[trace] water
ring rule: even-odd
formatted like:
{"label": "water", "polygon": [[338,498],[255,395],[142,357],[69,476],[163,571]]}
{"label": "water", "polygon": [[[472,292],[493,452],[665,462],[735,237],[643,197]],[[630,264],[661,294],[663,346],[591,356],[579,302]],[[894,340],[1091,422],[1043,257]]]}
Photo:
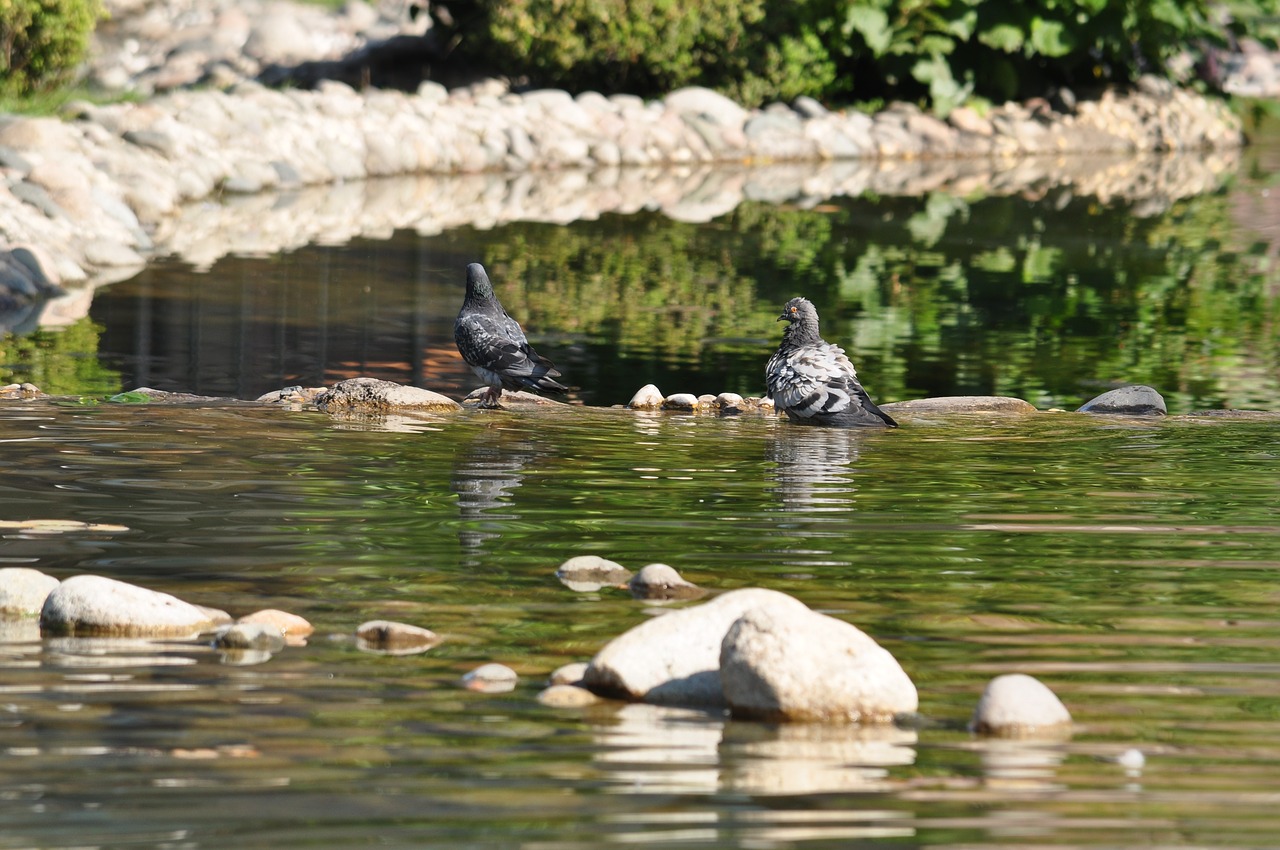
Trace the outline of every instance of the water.
{"label": "water", "polygon": [[[1189,416],[1134,421],[1049,412],[1029,417],[906,417],[896,432],[802,430],[768,418],[639,414],[610,409],[650,379],[666,390],[759,392],[781,302],[799,290],[818,301],[829,337],[846,343],[878,401],[956,392],[1007,393],[1070,409],[1117,380],[1157,385],[1175,413],[1232,406],[1279,410],[1270,146],[1259,146],[1235,185],[1154,211],[1051,192],[1043,198],[836,199],[801,210],[750,204],[700,227],[644,213],[564,226],[523,223],[301,249],[272,259],[227,257],[203,272],[170,262],[96,292],[89,319],[3,342],[10,375],[67,397],[0,403],[0,564],[128,580],[238,615],[273,606],[306,616],[318,629],[309,642],[254,665],[199,643],[40,638],[29,622],[0,631],[0,848],[469,847],[584,848],[652,844],[681,848],[1261,846],[1275,843],[1280,727],[1275,574],[1280,565],[1280,426],[1275,418]],[[877,730],[736,722],[714,713],[621,705],[551,710],[534,699],[551,669],[588,658],[610,638],[661,609],[612,589],[576,593],[553,577],[566,557],[596,553],[633,568],[661,560],[710,590],[768,586],[862,627],[897,656],[921,692],[920,728]],[[279,386],[370,374],[461,393],[475,385],[451,352],[462,266],[480,257],[491,268],[504,301],[580,387],[573,412],[482,411],[371,422],[239,403]],[[1039,676],[1064,699],[1079,727],[1068,742],[1014,744],[976,740],[964,728],[986,680],[1015,670]],[[445,642],[417,656],[363,652],[352,632],[370,618],[431,627]],[[227,397],[224,402],[171,406],[104,402],[106,395],[141,385]],[[515,692],[491,696],[462,689],[461,675],[492,660],[521,673]]]}

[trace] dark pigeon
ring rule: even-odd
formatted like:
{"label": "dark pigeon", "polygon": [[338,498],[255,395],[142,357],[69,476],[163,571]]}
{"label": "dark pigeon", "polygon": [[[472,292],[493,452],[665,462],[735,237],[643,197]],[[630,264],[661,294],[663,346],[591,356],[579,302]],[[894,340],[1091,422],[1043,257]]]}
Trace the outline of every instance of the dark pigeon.
{"label": "dark pigeon", "polygon": [[792,423],[831,427],[896,427],[897,423],[874,404],[859,382],[854,368],[842,349],[823,340],[820,335],[817,311],[811,302],[799,296],[788,301],[779,320],[789,321],[779,348],[766,365],[766,385],[776,409],[785,412]]}
{"label": "dark pigeon", "polygon": [[481,264],[473,263],[467,266],[466,295],[454,327],[455,342],[464,360],[489,387],[481,401],[481,407],[497,408],[503,389],[566,392],[568,388],[553,379],[562,375],[548,359],[538,354],[529,344],[519,324],[507,314],[495,295],[486,271]]}

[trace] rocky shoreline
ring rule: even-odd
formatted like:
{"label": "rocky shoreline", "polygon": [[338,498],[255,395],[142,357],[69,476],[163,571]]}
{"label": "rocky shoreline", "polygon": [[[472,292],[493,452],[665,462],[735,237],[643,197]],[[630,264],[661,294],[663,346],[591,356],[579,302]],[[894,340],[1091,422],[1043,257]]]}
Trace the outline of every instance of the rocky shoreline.
{"label": "rocky shoreline", "polygon": [[[229,6],[216,8],[209,25],[169,49],[161,69],[127,50],[99,48],[93,78],[150,95],[142,102],[68,104],[60,117],[0,116],[0,249],[29,248],[50,280],[61,285],[96,284],[131,276],[153,257],[175,255],[203,266],[232,251],[274,252],[318,239],[344,239],[408,226],[423,231],[520,219],[561,221],[655,207],[689,220],[708,220],[747,198],[818,200],[870,190],[917,194],[943,185],[1022,192],[1049,183],[1096,195],[1175,198],[1213,189],[1234,167],[1244,139],[1239,119],[1222,103],[1150,78],[1129,92],[1109,91],[1054,108],[1046,102],[1004,105],[984,115],[960,108],[944,122],[909,104],[894,104],[877,114],[829,110],[809,99],[750,111],[705,89],[685,89],[649,103],[632,96],[540,90],[517,93],[495,79],[449,90],[431,81],[410,92],[355,88],[324,78],[312,90],[269,88],[245,75],[285,66],[319,68],[288,36],[267,32],[289,18],[275,3],[258,18]],[[367,52],[370,41],[334,36],[334,21],[372,20],[366,33],[394,30],[394,24],[356,4],[326,14],[331,51]],[[161,30],[154,8],[120,12],[113,29],[120,44],[143,44],[133,33]],[[182,61],[200,70],[180,75],[171,66]]]}

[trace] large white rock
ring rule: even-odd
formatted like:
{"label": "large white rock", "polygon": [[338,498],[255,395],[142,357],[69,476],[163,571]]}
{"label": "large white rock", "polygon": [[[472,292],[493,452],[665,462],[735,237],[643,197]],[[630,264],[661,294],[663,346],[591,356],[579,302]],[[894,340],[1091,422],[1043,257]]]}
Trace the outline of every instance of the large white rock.
{"label": "large white rock", "polygon": [[774,608],[749,609],[728,629],[720,653],[720,678],[726,701],[736,716],[776,720],[873,723],[891,722],[896,714],[914,712],[918,706],[917,689],[894,657],[869,636],[849,623],[808,609]]}
{"label": "large white rock", "polygon": [[317,407],[324,412],[361,412],[384,413],[391,410],[455,411],[461,409],[458,403],[447,397],[429,390],[368,377],[358,377],[342,381],[318,395],[315,401]]}
{"label": "large white rock", "polygon": [[231,618],[224,612],[193,605],[171,595],[100,576],[82,575],[63,580],[46,598],[40,616],[41,631],[60,635],[128,637],[193,637],[220,624],[230,622]]}
{"label": "large white rock", "polygon": [[0,569],[0,617],[35,617],[39,615],[46,598],[59,583],[57,579],[31,568],[14,567]]}
{"label": "large white rock", "polygon": [[970,726],[976,733],[1004,737],[1056,737],[1069,732],[1072,722],[1069,712],[1053,691],[1037,679],[1025,674],[1006,674],[993,678],[985,688],[974,713]]}
{"label": "large white rock", "polygon": [[723,707],[725,703],[720,680],[721,644],[729,627],[747,611],[755,608],[809,610],[800,601],[780,592],[758,588],[747,588],[726,593],[702,605],[661,615],[638,625],[611,641],[591,660],[583,679],[583,685],[600,694],[666,705]]}

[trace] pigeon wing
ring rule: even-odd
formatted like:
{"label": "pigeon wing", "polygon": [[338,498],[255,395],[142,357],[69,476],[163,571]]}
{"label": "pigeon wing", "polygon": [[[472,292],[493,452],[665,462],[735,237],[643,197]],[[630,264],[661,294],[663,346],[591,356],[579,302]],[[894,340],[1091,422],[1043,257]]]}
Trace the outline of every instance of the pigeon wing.
{"label": "pigeon wing", "polygon": [[858,415],[864,411],[872,413],[878,418],[890,421],[874,404],[859,382],[854,367],[840,347],[826,343],[814,346],[807,346],[784,353],[780,351],[772,358],[767,368],[769,391],[776,407],[801,420],[818,420],[839,419],[842,414]]}
{"label": "pigeon wing", "polygon": [[459,317],[455,325],[455,338],[464,359],[471,367],[498,374],[506,384],[533,386],[544,378],[558,377],[561,373],[545,358],[532,349],[518,324],[505,313],[499,316],[483,313],[471,313]]}

